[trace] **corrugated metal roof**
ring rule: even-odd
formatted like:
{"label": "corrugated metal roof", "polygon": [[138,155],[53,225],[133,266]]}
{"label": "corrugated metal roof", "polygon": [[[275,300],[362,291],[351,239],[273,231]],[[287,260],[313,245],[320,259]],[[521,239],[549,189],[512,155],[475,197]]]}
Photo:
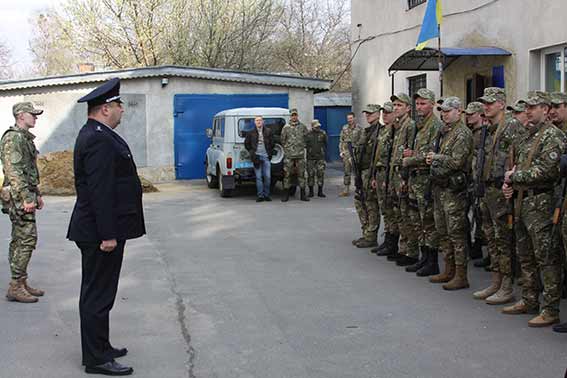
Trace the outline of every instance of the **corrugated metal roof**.
{"label": "corrugated metal roof", "polygon": [[314,105],[323,107],[342,106],[352,106],[352,94],[349,92],[326,92],[324,93],[319,93],[314,96]]}
{"label": "corrugated metal roof", "polygon": [[34,78],[20,80],[0,81],[0,92],[21,89],[68,85],[88,83],[105,81],[113,77],[118,77],[122,79],[132,79],[156,77],[186,77],[207,80],[213,80],[290,87],[311,89],[317,92],[329,90],[332,81],[297,76],[225,70],[219,69],[176,66],[156,66],[121,70],[94,72],[71,75]]}

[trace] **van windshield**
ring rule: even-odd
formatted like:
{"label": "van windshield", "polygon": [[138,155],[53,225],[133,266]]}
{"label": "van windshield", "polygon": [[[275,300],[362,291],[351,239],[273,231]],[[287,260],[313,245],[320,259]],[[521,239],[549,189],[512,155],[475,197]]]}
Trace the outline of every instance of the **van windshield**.
{"label": "van windshield", "polygon": [[[274,136],[279,136],[283,127],[286,123],[285,118],[264,118],[264,126],[270,128]],[[243,118],[239,119],[238,124],[238,133],[240,137],[245,138],[247,133],[253,130],[255,127],[254,117],[250,118]]]}

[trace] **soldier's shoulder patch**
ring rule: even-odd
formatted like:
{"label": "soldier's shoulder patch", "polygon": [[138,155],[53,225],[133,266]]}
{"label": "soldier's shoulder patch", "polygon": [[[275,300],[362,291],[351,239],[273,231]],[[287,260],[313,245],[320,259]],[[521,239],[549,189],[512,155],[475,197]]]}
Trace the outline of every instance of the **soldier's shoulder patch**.
{"label": "soldier's shoulder patch", "polygon": [[559,154],[557,152],[553,151],[549,153],[549,159],[553,161],[554,161],[558,160],[559,156]]}

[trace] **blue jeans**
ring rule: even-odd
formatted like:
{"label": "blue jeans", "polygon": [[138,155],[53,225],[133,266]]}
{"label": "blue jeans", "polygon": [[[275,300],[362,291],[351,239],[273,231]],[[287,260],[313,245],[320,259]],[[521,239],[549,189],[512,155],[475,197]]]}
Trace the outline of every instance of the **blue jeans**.
{"label": "blue jeans", "polygon": [[258,168],[254,167],[255,174],[256,178],[257,194],[258,197],[267,197],[270,195],[271,173],[271,163],[267,156],[261,156],[257,155],[257,157],[260,161]]}

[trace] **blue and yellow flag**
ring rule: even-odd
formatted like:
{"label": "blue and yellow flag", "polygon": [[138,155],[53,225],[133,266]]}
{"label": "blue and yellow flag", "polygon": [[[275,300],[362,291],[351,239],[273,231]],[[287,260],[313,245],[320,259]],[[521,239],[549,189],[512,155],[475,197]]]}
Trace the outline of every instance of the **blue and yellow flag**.
{"label": "blue and yellow flag", "polygon": [[439,37],[439,26],[442,22],[442,15],[441,0],[427,0],[427,6],[420,33],[417,42],[416,50],[423,50],[426,46],[429,40]]}

